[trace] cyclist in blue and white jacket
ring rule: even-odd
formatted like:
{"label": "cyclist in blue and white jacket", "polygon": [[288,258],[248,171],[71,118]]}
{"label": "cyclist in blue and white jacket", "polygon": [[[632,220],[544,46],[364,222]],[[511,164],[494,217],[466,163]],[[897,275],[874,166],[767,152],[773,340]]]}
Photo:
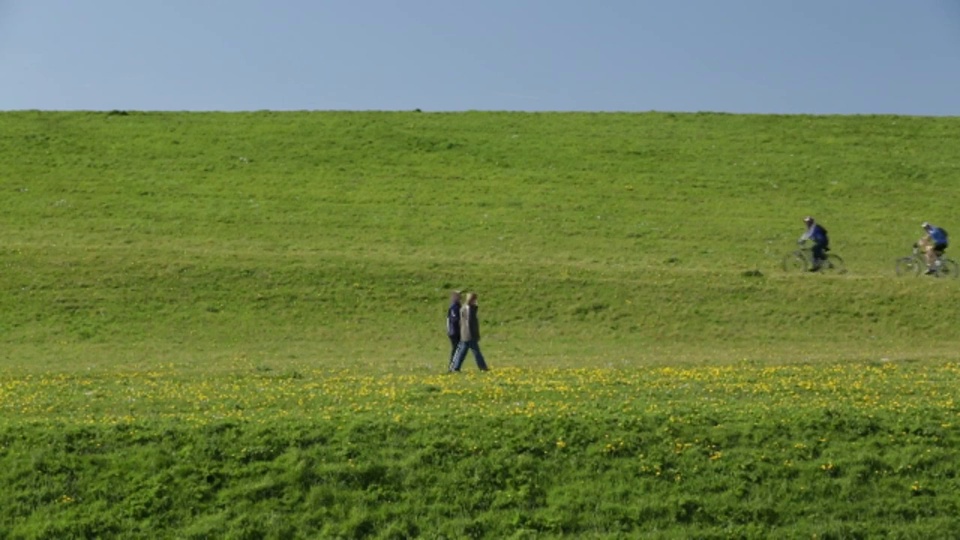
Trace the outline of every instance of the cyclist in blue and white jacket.
{"label": "cyclist in blue and white jacket", "polygon": [[925,259],[928,269],[926,273],[931,274],[935,273],[935,266],[938,260],[943,254],[949,243],[948,235],[945,229],[939,227],[927,222],[921,223],[925,234],[914,246],[922,248],[925,254]]}
{"label": "cyclist in blue and white jacket", "polygon": [[826,259],[826,252],[829,251],[829,240],[826,229],[815,222],[814,218],[807,216],[802,219],[807,228],[805,232],[798,241],[798,244],[802,244],[807,240],[811,240],[814,244],[812,248],[813,262],[810,272],[819,271]]}

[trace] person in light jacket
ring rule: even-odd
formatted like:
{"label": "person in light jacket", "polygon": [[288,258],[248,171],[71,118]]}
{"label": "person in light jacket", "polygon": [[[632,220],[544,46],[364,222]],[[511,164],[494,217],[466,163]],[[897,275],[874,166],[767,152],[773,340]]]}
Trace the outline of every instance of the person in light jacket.
{"label": "person in light jacket", "polygon": [[913,245],[922,249],[925,255],[925,259],[928,269],[926,274],[936,274],[938,262],[943,255],[949,244],[948,234],[945,229],[924,221],[921,226],[925,233],[924,236]]}
{"label": "person in light jacket", "polygon": [[460,342],[454,354],[449,368],[449,372],[459,372],[468,350],[472,350],[478,367],[482,371],[487,371],[488,367],[479,346],[480,336],[480,330],[478,316],[477,293],[467,293],[466,304],[461,308],[460,317]]}

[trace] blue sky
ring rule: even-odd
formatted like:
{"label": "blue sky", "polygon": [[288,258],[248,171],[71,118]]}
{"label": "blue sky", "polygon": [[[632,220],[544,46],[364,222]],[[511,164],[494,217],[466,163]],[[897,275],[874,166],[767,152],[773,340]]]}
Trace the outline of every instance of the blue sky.
{"label": "blue sky", "polygon": [[710,111],[771,113],[960,115],[960,0],[123,0],[0,0],[0,109],[277,110],[304,109],[469,110]]}

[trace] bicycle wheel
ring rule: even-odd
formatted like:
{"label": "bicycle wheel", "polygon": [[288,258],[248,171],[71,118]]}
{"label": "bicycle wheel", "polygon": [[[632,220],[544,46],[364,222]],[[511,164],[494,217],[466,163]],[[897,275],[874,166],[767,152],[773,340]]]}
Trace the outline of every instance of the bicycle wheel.
{"label": "bicycle wheel", "polygon": [[922,263],[915,257],[902,257],[904,258],[897,259],[895,267],[896,273],[899,276],[918,275],[921,271]]}
{"label": "bicycle wheel", "polygon": [[807,271],[809,268],[809,261],[804,252],[798,250],[787,255],[783,258],[782,265],[784,271],[794,273]]}
{"label": "bicycle wheel", "polygon": [[957,262],[951,259],[941,259],[941,263],[936,276],[957,279],[960,275],[960,267]]}
{"label": "bicycle wheel", "polygon": [[821,268],[821,271],[831,273],[842,274],[846,273],[846,267],[844,261],[840,256],[833,254],[828,254],[824,263]]}

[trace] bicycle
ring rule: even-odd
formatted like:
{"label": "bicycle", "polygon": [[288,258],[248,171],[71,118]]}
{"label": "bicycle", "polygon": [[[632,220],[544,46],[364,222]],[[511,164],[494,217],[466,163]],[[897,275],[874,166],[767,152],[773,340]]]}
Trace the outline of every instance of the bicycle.
{"label": "bicycle", "polygon": [[[912,275],[920,275],[922,270],[927,269],[926,261],[923,253],[915,246],[912,255],[895,260],[895,271],[898,276]],[[956,261],[946,258],[942,253],[938,253],[931,275],[938,277],[947,277],[957,279],[960,275],[960,266]]]}
{"label": "bicycle", "polygon": [[[783,258],[782,265],[784,271],[789,272],[805,272],[813,270],[813,247],[801,247],[798,249],[788,254]],[[825,261],[822,261],[818,271],[826,273],[844,274],[847,270],[843,260],[840,256],[827,252]]]}

